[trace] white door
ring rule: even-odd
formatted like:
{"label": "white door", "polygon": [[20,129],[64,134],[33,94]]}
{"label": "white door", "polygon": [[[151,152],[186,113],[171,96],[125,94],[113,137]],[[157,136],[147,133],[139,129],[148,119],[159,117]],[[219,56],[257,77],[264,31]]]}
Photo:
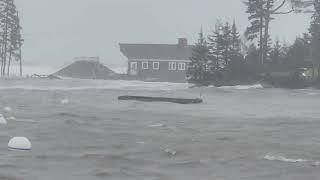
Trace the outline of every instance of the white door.
{"label": "white door", "polygon": [[131,62],[130,65],[130,75],[137,75],[137,62]]}

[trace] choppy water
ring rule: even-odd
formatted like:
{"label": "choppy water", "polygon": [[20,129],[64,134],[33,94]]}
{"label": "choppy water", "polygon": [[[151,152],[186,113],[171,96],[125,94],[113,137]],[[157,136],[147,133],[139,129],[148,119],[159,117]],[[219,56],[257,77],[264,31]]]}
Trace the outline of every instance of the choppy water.
{"label": "choppy water", "polygon": [[[55,81],[33,80],[0,80],[0,111],[8,120],[8,126],[0,126],[0,179],[54,180],[58,179],[79,180],[95,179],[128,180],[209,180],[272,180],[276,179],[291,180],[317,180],[320,176],[320,90],[296,90],[262,89],[258,86],[190,89],[184,84],[128,82],[124,81],[87,81],[73,80]],[[199,105],[181,105],[166,103],[118,102],[117,95],[145,95],[183,97],[199,97],[200,93],[206,102]],[[30,152],[16,152],[7,150],[7,143],[12,136],[27,136],[31,141],[34,149]]]}

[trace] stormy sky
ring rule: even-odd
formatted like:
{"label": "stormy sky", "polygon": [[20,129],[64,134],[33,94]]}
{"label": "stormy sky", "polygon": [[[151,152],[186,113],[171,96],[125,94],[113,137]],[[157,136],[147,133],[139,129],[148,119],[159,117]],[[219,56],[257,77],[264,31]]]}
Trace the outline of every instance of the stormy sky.
{"label": "stormy sky", "polygon": [[[23,32],[25,40],[25,44],[23,50],[25,63],[39,66],[48,65],[55,67],[63,66],[73,61],[73,57],[84,56],[100,56],[102,62],[107,65],[113,67],[125,66],[125,58],[120,54],[118,42],[141,43],[176,43],[178,37],[187,37],[191,43],[195,42],[197,35],[201,26],[203,26],[205,32],[209,33],[214,26],[217,17],[225,20],[232,21],[234,17],[242,33],[248,23],[243,0],[16,0],[17,5],[21,13],[22,17]],[[280,40],[292,41],[296,35],[305,32],[309,22],[309,16],[293,14],[292,15],[280,16],[273,22],[271,28],[273,36],[278,36]]]}

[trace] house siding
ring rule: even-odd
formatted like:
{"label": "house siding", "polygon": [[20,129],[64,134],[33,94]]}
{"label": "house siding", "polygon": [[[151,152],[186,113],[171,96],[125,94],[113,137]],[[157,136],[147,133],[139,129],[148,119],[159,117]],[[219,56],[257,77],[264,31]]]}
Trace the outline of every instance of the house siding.
{"label": "house siding", "polygon": [[[181,62],[173,61],[130,61],[129,63],[130,65],[130,62],[137,62],[137,78],[145,80],[155,81],[159,81],[178,82],[185,82],[186,80],[186,70],[178,70],[178,63],[182,63]],[[176,62],[176,70],[169,70],[169,63],[172,62]],[[153,69],[153,62],[159,62],[159,69]],[[148,62],[148,69],[143,69],[142,66],[143,62]]]}
{"label": "house siding", "polygon": [[[190,45],[189,46],[186,38],[178,38],[178,44],[128,44],[120,43],[120,50],[128,59],[128,76],[132,79],[144,80],[149,81],[155,81],[178,82],[186,82],[186,73],[188,66],[189,60],[192,55],[193,50],[194,46]],[[169,70],[169,62],[176,62],[176,70]],[[179,69],[179,63],[186,63],[185,70]],[[142,69],[142,62],[148,62],[148,69]],[[159,69],[153,69],[153,62],[159,62]],[[130,66],[132,62],[137,63],[137,68],[132,70]]]}

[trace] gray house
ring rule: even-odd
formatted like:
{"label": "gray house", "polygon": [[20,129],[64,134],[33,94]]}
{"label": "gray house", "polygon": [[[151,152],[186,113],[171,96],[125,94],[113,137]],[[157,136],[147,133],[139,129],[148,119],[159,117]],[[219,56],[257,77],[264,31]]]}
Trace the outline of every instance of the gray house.
{"label": "gray house", "polygon": [[120,47],[121,51],[128,59],[128,75],[134,78],[139,79],[150,81],[159,81],[178,82],[182,82],[186,81],[186,71],[188,66],[189,60],[192,55],[192,46],[188,44],[187,39],[183,38],[178,39],[178,44],[124,44],[120,43]]}

